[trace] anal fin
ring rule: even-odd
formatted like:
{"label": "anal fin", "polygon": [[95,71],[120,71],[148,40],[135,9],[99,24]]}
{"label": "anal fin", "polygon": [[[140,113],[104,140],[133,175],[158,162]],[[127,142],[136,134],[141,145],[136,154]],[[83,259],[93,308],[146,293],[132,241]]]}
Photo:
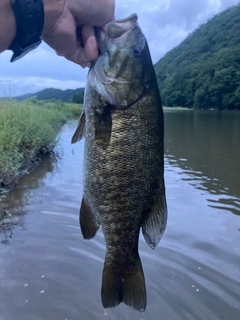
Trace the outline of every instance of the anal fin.
{"label": "anal fin", "polygon": [[142,229],[143,235],[147,244],[153,249],[155,249],[161,239],[166,228],[167,220],[167,208],[165,194],[161,194],[158,198],[155,205],[148,210],[146,210],[147,214],[147,216],[144,220],[143,224],[142,225]]}
{"label": "anal fin", "polygon": [[92,239],[95,235],[98,230],[100,225],[95,214],[93,213],[92,212],[87,202],[83,196],[80,211],[80,216],[79,218],[80,226],[82,233],[84,239]]}

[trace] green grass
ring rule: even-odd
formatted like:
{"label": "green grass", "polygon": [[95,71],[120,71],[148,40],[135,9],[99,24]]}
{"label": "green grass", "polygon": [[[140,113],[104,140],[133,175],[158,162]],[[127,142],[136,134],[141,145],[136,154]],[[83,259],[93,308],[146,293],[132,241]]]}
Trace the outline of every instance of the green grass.
{"label": "green grass", "polygon": [[51,151],[56,143],[56,137],[61,127],[66,121],[68,119],[73,118],[81,113],[81,106],[76,104],[64,103],[60,101],[48,102],[39,101],[33,98],[23,102],[19,102],[12,100],[0,100],[0,193],[7,184],[16,177],[21,167],[25,161],[33,160],[38,154],[42,154]]}
{"label": "green grass", "polygon": [[84,105],[81,105],[73,103],[65,103],[66,106],[69,111],[74,117],[78,119],[81,113],[83,106]]}

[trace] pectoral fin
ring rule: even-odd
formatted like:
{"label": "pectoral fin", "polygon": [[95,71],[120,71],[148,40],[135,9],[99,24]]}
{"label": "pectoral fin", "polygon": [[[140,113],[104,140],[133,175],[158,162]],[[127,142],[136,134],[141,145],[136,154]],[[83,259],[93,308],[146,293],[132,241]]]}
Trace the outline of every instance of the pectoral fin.
{"label": "pectoral fin", "polygon": [[107,148],[109,144],[111,138],[112,128],[112,116],[110,108],[110,106],[106,104],[105,108],[102,109],[100,113],[96,110],[94,117],[95,138],[97,144],[103,148]]}
{"label": "pectoral fin", "polygon": [[85,129],[85,114],[84,110],[83,110],[80,116],[77,128],[72,138],[71,143],[73,144],[79,141],[83,138]]}
{"label": "pectoral fin", "polygon": [[80,216],[79,218],[80,226],[82,233],[84,239],[92,239],[95,235],[98,230],[100,225],[95,214],[91,211],[91,209],[88,204],[84,197],[83,196],[80,211]]}
{"label": "pectoral fin", "polygon": [[165,194],[161,194],[158,198],[156,202],[152,207],[145,211],[146,217],[142,225],[142,231],[146,242],[153,250],[156,247],[161,239],[166,228],[167,220],[167,207],[166,203]]}

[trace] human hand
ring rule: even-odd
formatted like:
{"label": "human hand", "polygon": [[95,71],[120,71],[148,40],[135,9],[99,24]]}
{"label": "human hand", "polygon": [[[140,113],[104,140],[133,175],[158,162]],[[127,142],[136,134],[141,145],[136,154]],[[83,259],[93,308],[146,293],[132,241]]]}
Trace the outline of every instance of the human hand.
{"label": "human hand", "polygon": [[12,8],[10,0],[0,0],[0,53],[7,49],[13,40],[15,36],[16,30],[15,32],[16,26],[15,17]]}
{"label": "human hand", "polygon": [[[58,55],[63,56],[69,60],[74,62],[84,67],[98,57],[98,49],[93,26],[99,27],[114,19],[114,0],[43,0],[44,3],[45,19],[44,27],[42,35],[42,39],[55,50]],[[77,27],[82,27],[82,34],[83,46],[82,48],[76,34]]]}

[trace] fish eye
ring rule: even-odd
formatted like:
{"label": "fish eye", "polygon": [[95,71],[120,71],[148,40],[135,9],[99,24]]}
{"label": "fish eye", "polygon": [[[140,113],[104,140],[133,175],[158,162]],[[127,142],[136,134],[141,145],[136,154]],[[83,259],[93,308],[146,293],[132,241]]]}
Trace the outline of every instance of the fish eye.
{"label": "fish eye", "polygon": [[135,46],[133,48],[133,52],[134,56],[138,58],[139,57],[141,57],[142,52],[140,48],[141,47]]}

